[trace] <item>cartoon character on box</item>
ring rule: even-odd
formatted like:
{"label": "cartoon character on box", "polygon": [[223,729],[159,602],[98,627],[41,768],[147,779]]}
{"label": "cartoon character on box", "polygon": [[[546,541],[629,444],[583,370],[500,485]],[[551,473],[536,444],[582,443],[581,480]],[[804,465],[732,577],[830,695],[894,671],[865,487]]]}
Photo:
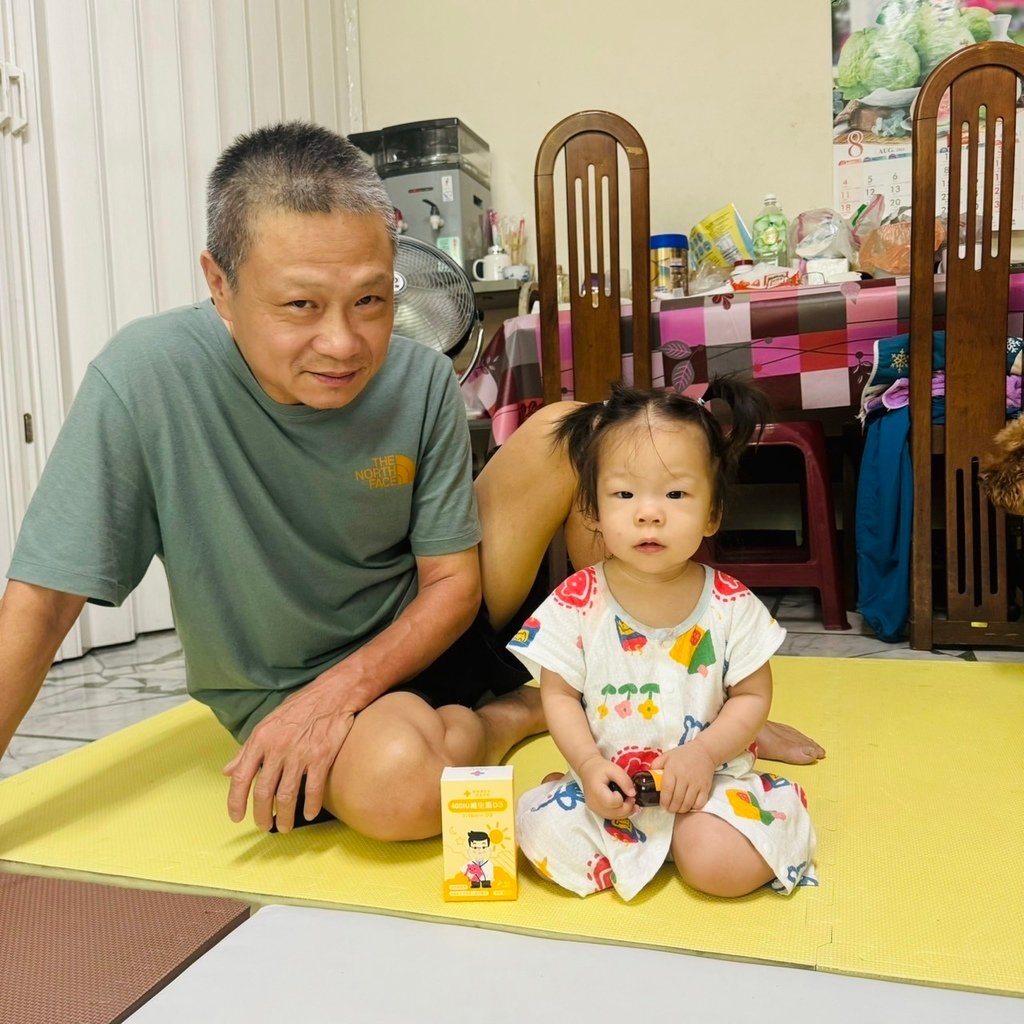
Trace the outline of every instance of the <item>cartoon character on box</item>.
{"label": "cartoon character on box", "polygon": [[491,888],[494,880],[494,866],[489,857],[483,855],[490,850],[491,842],[488,833],[483,831],[469,831],[467,835],[467,848],[471,858],[462,868],[462,872],[470,882],[472,888]]}

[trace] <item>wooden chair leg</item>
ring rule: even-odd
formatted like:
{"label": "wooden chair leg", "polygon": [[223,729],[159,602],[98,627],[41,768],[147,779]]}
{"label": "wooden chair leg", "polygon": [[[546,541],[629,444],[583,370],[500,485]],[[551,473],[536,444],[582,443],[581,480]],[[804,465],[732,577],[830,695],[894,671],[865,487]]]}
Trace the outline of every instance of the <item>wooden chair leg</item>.
{"label": "wooden chair leg", "polygon": [[829,486],[823,434],[812,439],[805,454],[805,474],[807,494],[804,507],[808,510],[808,545],[811,557],[818,562],[819,592],[822,609],[822,622],[827,630],[845,630],[850,628],[846,615],[843,583],[834,518],[834,507]]}
{"label": "wooden chair leg", "polygon": [[845,423],[842,429],[842,504],[843,514],[842,571],[846,608],[857,609],[858,590],[856,536],[856,494],[859,471],[863,450],[863,433],[859,423]]}

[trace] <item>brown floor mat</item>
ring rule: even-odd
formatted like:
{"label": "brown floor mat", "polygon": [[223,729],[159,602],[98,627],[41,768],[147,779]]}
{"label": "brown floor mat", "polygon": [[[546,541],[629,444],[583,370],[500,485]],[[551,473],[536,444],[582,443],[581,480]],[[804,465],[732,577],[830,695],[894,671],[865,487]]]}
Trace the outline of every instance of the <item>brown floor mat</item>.
{"label": "brown floor mat", "polygon": [[126,1017],[249,916],[250,905],[236,900],[145,890],[22,875],[0,874],[0,1024],[115,1024]]}

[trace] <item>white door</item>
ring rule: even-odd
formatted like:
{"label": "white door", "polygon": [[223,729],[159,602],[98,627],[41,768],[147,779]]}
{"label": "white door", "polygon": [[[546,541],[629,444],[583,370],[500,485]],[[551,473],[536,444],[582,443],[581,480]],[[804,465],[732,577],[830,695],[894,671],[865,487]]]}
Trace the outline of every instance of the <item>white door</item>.
{"label": "white door", "polygon": [[[204,182],[219,152],[238,132],[283,119],[306,118],[343,132],[361,128],[356,0],[0,0],[4,11],[0,58],[24,71],[7,90],[27,113],[25,129],[0,135],[0,189],[3,242],[0,246],[0,410],[3,416],[3,472],[0,479],[0,559],[6,568],[12,539],[62,418],[90,360],[118,328],[137,317],[206,297],[198,260],[205,236]],[[62,654],[66,656],[172,625],[163,569],[156,563],[143,583],[119,610],[88,606]],[[36,436],[30,445],[24,438],[25,413],[31,414]]]}
{"label": "white door", "polygon": [[[38,83],[35,12],[31,4],[4,2],[0,8],[0,253],[0,499],[0,565],[7,566],[18,527],[61,424],[65,410],[59,350],[48,179],[41,134],[42,112]],[[81,654],[80,631],[76,626],[61,649],[61,657]]]}

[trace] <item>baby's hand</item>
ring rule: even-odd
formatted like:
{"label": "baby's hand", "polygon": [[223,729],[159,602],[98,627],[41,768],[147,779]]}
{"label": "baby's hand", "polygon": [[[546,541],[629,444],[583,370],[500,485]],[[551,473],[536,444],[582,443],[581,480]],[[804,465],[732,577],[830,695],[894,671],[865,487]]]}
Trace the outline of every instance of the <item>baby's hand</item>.
{"label": "baby's hand", "polygon": [[710,795],[716,765],[711,756],[699,742],[694,741],[672,749],[657,758],[652,764],[651,768],[659,768],[663,771],[660,807],[664,810],[678,814],[700,809],[704,807]]}
{"label": "baby's hand", "polygon": [[629,816],[635,808],[635,788],[628,774],[616,764],[595,754],[580,765],[579,774],[588,808],[602,818],[615,819]]}

